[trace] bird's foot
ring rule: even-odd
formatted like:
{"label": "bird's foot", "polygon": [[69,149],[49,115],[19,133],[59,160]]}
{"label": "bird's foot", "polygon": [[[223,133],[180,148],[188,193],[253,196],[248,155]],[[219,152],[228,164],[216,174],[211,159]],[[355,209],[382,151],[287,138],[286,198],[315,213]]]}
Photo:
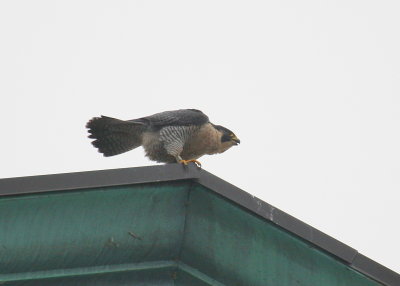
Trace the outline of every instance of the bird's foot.
{"label": "bird's foot", "polygon": [[188,163],[195,163],[198,168],[201,168],[201,163],[198,161],[194,159],[190,159],[192,160],[181,160],[178,162],[184,165],[188,165]]}

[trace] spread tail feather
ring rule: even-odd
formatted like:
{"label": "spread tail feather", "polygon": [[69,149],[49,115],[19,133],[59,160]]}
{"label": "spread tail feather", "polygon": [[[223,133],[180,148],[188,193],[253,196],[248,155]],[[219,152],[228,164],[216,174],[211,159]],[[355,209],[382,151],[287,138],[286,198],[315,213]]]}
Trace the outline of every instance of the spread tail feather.
{"label": "spread tail feather", "polygon": [[142,134],[145,128],[143,124],[129,122],[105,116],[92,118],[86,125],[90,134],[89,138],[95,139],[92,143],[105,157],[117,155],[128,151],[138,147],[142,144]]}

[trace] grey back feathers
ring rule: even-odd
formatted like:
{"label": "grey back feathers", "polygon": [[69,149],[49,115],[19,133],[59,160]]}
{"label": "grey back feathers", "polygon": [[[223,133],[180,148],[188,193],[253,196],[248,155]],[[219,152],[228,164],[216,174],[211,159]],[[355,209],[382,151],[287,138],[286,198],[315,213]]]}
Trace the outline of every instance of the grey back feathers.
{"label": "grey back feathers", "polygon": [[193,109],[180,109],[182,110],[168,111],[159,113],[149,116],[133,120],[129,120],[129,122],[145,124],[149,127],[153,129],[160,129],[166,126],[199,126],[209,122],[209,117],[199,110]]}

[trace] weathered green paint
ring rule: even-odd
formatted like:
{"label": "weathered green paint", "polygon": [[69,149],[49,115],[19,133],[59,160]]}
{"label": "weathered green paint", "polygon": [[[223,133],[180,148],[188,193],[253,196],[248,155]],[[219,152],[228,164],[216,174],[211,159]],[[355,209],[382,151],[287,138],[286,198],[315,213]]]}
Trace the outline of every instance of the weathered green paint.
{"label": "weathered green paint", "polygon": [[140,262],[177,259],[183,235],[183,225],[185,217],[185,203],[187,196],[187,184],[171,184],[159,184],[129,187],[89,190],[82,191],[11,197],[0,198],[0,273],[16,273],[58,269],[64,269]]}
{"label": "weathered green paint", "polygon": [[315,285],[334,286],[350,285],[375,286],[380,284],[353,270],[341,262],[286,232],[224,199],[200,185],[187,181],[171,182],[48,193],[0,198],[0,284],[5,285],[143,285],[216,286],[230,285],[263,286],[311,286]]}
{"label": "weathered green paint", "polygon": [[192,190],[190,197],[190,205],[187,216],[182,261],[197,269],[201,269],[203,273],[227,285],[272,285],[290,286],[297,285],[301,286],[320,285],[329,286],[356,285],[365,286],[380,285],[346,266],[342,263],[290,234],[234,205],[199,185]]}

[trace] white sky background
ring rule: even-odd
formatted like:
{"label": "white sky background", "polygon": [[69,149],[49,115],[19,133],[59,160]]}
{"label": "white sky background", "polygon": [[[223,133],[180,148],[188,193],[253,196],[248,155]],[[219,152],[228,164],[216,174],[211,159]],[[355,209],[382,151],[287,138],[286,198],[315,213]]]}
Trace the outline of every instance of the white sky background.
{"label": "white sky background", "polygon": [[205,169],[349,245],[371,258],[399,273],[400,233],[399,227],[400,181],[400,35],[400,1],[216,1],[0,1],[0,94],[1,150],[0,177],[10,177],[150,165],[155,164],[146,159],[141,148],[116,157],[104,158],[91,146],[84,127],[87,120],[101,114],[124,119],[133,119],[161,111],[183,108],[197,108],[205,112],[214,123],[223,125],[234,131],[243,142],[222,155],[203,157],[201,161]]}

